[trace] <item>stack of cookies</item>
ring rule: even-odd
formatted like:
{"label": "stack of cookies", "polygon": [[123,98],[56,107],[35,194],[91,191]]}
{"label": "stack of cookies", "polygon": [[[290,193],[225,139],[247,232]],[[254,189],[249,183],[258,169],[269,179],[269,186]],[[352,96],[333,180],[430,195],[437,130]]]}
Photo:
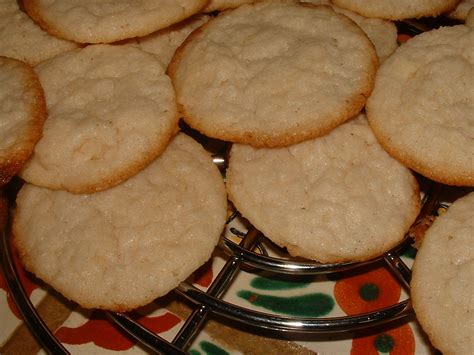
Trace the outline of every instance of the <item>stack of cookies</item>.
{"label": "stack of cookies", "polygon": [[[4,58],[6,74],[19,94],[1,96],[3,113],[15,122],[0,125],[3,141],[17,142],[6,169],[0,159],[0,176],[5,184],[16,173],[27,182],[18,195],[13,224],[15,242],[26,267],[68,297],[87,307],[124,311],[143,305],[171,290],[210,256],[223,228],[226,212],[226,191],[237,210],[268,238],[294,255],[326,263],[367,260],[378,257],[401,242],[420,210],[420,191],[413,172],[446,185],[474,186],[474,91],[472,87],[474,33],[468,15],[465,24],[438,29],[419,35],[398,47],[394,21],[453,12],[460,0],[376,1],[311,0],[237,1],[139,1],[122,0],[104,4],[94,1],[56,1],[24,0],[22,9],[12,0],[0,4],[2,34],[22,30],[24,38],[42,37],[35,50],[21,41],[0,43],[0,54],[34,65],[34,73],[27,64]],[[232,144],[225,184],[206,150],[179,130],[179,118],[204,135]]]}

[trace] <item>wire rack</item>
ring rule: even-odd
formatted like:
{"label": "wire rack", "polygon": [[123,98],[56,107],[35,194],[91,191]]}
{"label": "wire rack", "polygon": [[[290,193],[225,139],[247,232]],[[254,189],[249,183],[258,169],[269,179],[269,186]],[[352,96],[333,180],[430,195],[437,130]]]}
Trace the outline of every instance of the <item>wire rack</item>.
{"label": "wire rack", "polygon": [[[414,241],[408,234],[401,244],[378,258],[362,263],[321,264],[314,262],[270,256],[257,250],[265,251],[264,243],[269,241],[257,230],[251,227],[246,233],[238,233],[241,239],[238,244],[225,236],[221,238],[218,247],[228,258],[207,290],[203,291],[184,281],[173,291],[194,304],[194,310],[181,327],[172,342],[165,340],[125,314],[107,312],[107,317],[125,332],[134,338],[152,352],[170,354],[185,354],[192,341],[200,331],[209,315],[214,314],[246,325],[287,334],[317,334],[359,330],[404,319],[412,315],[413,310],[409,298],[389,307],[358,315],[326,318],[287,317],[256,311],[224,301],[223,296],[239,272],[248,267],[258,270],[270,271],[277,274],[294,275],[317,275],[343,272],[380,262],[391,271],[403,288],[409,293],[409,287],[411,272],[400,256],[403,249]],[[13,247],[7,227],[2,233],[2,263],[7,284],[10,290],[12,297],[31,332],[48,353],[67,354],[67,350],[47,327],[27,296],[20,281],[18,271],[13,260]],[[440,185],[432,183],[424,193],[422,210],[415,224],[428,215],[432,214],[437,209]],[[432,27],[416,22],[406,21],[397,25],[404,33],[417,34]],[[226,160],[223,156],[215,156],[214,161],[223,171]]]}
{"label": "wire rack", "polygon": [[[409,298],[389,307],[358,315],[326,318],[287,317],[256,311],[224,301],[223,296],[239,272],[246,268],[288,275],[319,275],[346,271],[367,266],[381,261],[393,274],[401,285],[408,291],[412,272],[400,257],[401,252],[413,241],[409,235],[396,247],[378,258],[362,263],[352,263],[322,264],[315,262],[269,256],[264,245],[269,242],[258,230],[251,228],[245,233],[236,233],[241,238],[239,244],[225,236],[221,238],[218,247],[228,258],[207,290],[202,291],[188,282],[182,282],[174,291],[194,304],[194,310],[181,327],[174,339],[170,342],[155,334],[127,315],[122,313],[106,312],[108,318],[136,340],[153,352],[169,354],[185,354],[192,341],[202,328],[208,316],[212,313],[239,323],[276,332],[299,334],[317,334],[359,330],[404,319],[413,314]],[[30,330],[47,352],[58,354],[68,354],[67,350],[46,326],[24,291],[13,258],[13,248],[9,233],[5,229],[2,233],[2,255],[4,274],[13,299]],[[439,185],[433,183],[423,196],[423,207],[415,224],[434,211],[438,206]],[[223,160],[216,158],[216,164]],[[228,223],[234,218],[234,213]]]}

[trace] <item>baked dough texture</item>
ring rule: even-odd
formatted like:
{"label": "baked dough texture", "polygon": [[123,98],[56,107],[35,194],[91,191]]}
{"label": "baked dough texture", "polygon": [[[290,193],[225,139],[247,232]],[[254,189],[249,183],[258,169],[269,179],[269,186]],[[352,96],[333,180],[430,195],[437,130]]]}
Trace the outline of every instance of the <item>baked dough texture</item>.
{"label": "baked dough texture", "polygon": [[474,288],[474,192],[466,196],[457,200],[451,205],[446,213],[438,217],[427,232],[414,262],[411,286],[411,294],[413,305],[417,318],[433,344],[444,354],[470,354],[474,348]]}
{"label": "baked dough texture", "polygon": [[37,75],[30,66],[18,60],[0,56],[0,175],[0,186],[6,184],[22,167],[33,151],[35,145],[41,136],[44,122],[47,116],[44,94]]}
{"label": "baked dough texture", "polygon": [[21,11],[16,0],[0,0],[0,55],[17,59],[25,62],[33,66],[44,60],[51,58],[59,54],[78,47],[77,43],[72,42],[57,38],[52,36],[35,24],[31,18]]}
{"label": "baked dough texture", "polygon": [[474,30],[466,26],[461,25],[429,31],[417,36],[400,46],[390,58],[382,64],[377,74],[375,87],[366,107],[369,122],[381,144],[390,154],[412,169],[433,180],[450,185],[474,185],[474,90],[473,86],[474,58],[472,49],[474,44]]}
{"label": "baked dough texture", "polygon": [[358,13],[363,16],[368,17],[382,18],[390,20],[401,20],[410,18],[431,17],[435,17],[445,12],[452,10],[460,0],[333,0],[334,3],[339,6]]}
{"label": "baked dough texture", "polygon": [[208,4],[204,9],[203,11],[206,12],[210,12],[218,10],[221,11],[233,8],[235,8],[243,4],[252,3],[256,2],[256,0],[210,0]]}
{"label": "baked dough texture", "polygon": [[330,7],[279,1],[243,5],[234,10],[223,13],[192,33],[177,51],[168,69],[176,90],[178,103],[184,119],[190,126],[213,138],[252,145],[258,147],[272,147],[285,146],[324,134],[360,111],[372,89],[377,63],[374,47],[362,30],[346,17],[336,13]]}
{"label": "baked dough texture", "polygon": [[25,10],[38,24],[50,33],[58,37],[81,43],[108,43],[138,36],[143,36],[176,23],[196,13],[204,7],[207,2],[206,0],[120,0],[108,1],[86,0],[24,0]]}
{"label": "baked dough texture", "polygon": [[147,36],[136,38],[137,47],[145,51],[154,54],[165,68],[168,66],[176,50],[191,32],[208,21],[209,21],[210,16],[205,14],[199,14],[167,28],[155,32]]}
{"label": "baked dough texture", "polygon": [[420,202],[418,184],[410,171],[386,153],[377,142],[370,129],[364,116],[360,116],[343,124],[325,136],[283,148],[273,149],[263,148],[257,149],[246,145],[234,144],[231,151],[226,185],[229,197],[239,212],[266,236],[277,244],[288,249],[289,254],[325,262],[363,261],[379,256],[399,243],[419,212]]}
{"label": "baked dough texture", "polygon": [[14,241],[22,261],[27,268],[68,298],[87,308],[99,308],[117,311],[125,311],[144,305],[165,294],[175,287],[208,259],[218,241],[226,220],[227,201],[222,177],[206,151],[197,143],[182,133],[175,137],[166,150],[159,158],[138,174],[120,185],[105,191],[89,195],[75,195],[61,190],[55,191],[26,184],[18,194],[13,226]]}
{"label": "baked dough texture", "polygon": [[178,117],[173,87],[163,68],[154,56],[132,47],[107,45],[92,45],[83,49],[72,51],[42,63],[36,68],[45,91],[49,115],[44,127],[43,138],[38,142],[32,157],[21,172],[22,178],[33,184],[54,189],[64,189],[74,193],[89,193],[113,186],[135,174],[158,156],[164,149],[177,128]]}
{"label": "baked dough texture", "polygon": [[356,24],[362,28],[374,45],[376,50],[379,61],[379,63],[383,62],[389,55],[393,53],[398,46],[397,39],[397,29],[394,23],[391,21],[375,18],[368,18],[357,14],[357,13],[335,6],[330,0],[305,0],[305,2],[317,5],[327,5],[332,6],[333,10],[346,16],[353,20]]}
{"label": "baked dough texture", "polygon": [[462,0],[456,7],[455,9],[447,14],[448,17],[459,20],[466,20],[468,16],[470,10],[474,8],[474,0]]}
{"label": "baked dough texture", "polygon": [[465,21],[465,25],[471,27],[469,28],[474,28],[474,8],[472,8],[469,12],[467,16]]}

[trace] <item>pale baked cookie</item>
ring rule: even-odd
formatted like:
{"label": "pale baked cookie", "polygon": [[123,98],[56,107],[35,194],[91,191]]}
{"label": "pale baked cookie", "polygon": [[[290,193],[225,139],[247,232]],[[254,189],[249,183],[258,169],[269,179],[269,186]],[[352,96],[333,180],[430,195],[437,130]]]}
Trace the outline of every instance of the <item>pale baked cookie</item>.
{"label": "pale baked cookie", "polygon": [[402,45],[380,68],[377,74],[375,89],[369,99],[366,107],[370,125],[380,142],[390,154],[412,169],[433,180],[451,185],[474,185],[474,94],[473,85],[474,59],[473,55],[474,35],[473,29],[462,25],[430,31],[417,36]]}
{"label": "pale baked cookie", "polygon": [[113,1],[81,0],[23,0],[26,12],[42,27],[50,33],[58,37],[67,39],[81,43],[108,43],[138,36],[143,36],[176,23],[196,13],[205,6],[207,0],[117,0]]}
{"label": "pale baked cookie", "polygon": [[447,14],[448,17],[459,20],[466,20],[470,10],[474,7],[474,0],[462,0],[456,7],[455,9]]}
{"label": "pale baked cookie", "polygon": [[239,6],[243,4],[252,3],[256,2],[256,0],[210,0],[208,4],[203,10],[205,12],[210,12],[218,10],[220,11],[238,7]]}
{"label": "pale baked cookie", "polygon": [[0,0],[0,55],[18,59],[31,65],[35,65],[42,61],[64,52],[79,47],[76,43],[56,38],[50,35],[33,22],[33,20],[21,11],[16,0]]}
{"label": "pale baked cookie", "polygon": [[328,0],[305,0],[304,2],[315,4],[329,5],[337,12],[345,15],[351,19],[362,28],[374,45],[376,50],[379,61],[380,62],[384,61],[391,53],[393,53],[398,46],[397,41],[397,29],[395,25],[392,21],[374,18],[369,18],[361,16],[354,12],[336,6]]}
{"label": "pale baked cookie", "polygon": [[418,184],[410,171],[386,153],[377,142],[370,129],[364,116],[360,116],[343,124],[325,136],[284,148],[272,149],[265,148],[257,149],[250,146],[234,144],[231,151],[227,180],[227,189],[231,200],[239,212],[267,237],[279,245],[287,248],[290,254],[324,262],[363,261],[380,255],[399,243],[419,212],[420,202]]}
{"label": "pale baked cookie", "polygon": [[470,354],[474,348],[474,255],[474,192],[456,201],[451,205],[446,213],[438,217],[427,232],[415,259],[411,284],[411,296],[413,305],[417,318],[433,344],[437,348],[444,354]]}
{"label": "pale baked cookie", "polygon": [[174,92],[170,79],[165,74],[163,68],[154,56],[132,47],[107,45],[92,45],[83,49],[72,51],[42,63],[36,68],[45,91],[49,115],[44,127],[43,137],[37,144],[33,155],[21,172],[21,176],[30,183],[54,189],[64,189],[74,193],[88,193],[105,189],[117,184],[133,175],[146,166],[162,152],[177,128],[178,118]]}
{"label": "pale baked cookie", "polygon": [[181,113],[188,124],[210,137],[262,147],[285,146],[324,134],[360,111],[372,89],[377,63],[376,54],[372,44],[360,28],[346,17],[336,13],[330,7],[279,1],[281,2],[261,2],[251,5],[243,5],[234,10],[225,12],[192,33],[177,51],[168,69],[177,93],[177,98]]}
{"label": "pale baked cookie", "polygon": [[172,26],[158,31],[146,36],[137,38],[136,41],[138,47],[145,51],[156,55],[157,57],[164,67],[167,67],[176,50],[191,32],[208,21],[209,21],[210,16],[203,14],[199,14]]}
{"label": "pale baked cookie", "polygon": [[0,56],[0,175],[0,186],[6,184],[21,168],[32,153],[35,145],[41,136],[44,122],[47,116],[45,100],[42,87],[36,74],[30,66],[18,60]]}
{"label": "pale baked cookie", "polygon": [[14,240],[24,266],[67,297],[87,308],[100,308],[118,311],[125,311],[144,305],[165,294],[175,287],[208,259],[217,243],[226,219],[227,202],[222,177],[208,154],[200,145],[183,134],[176,136],[162,155],[141,172],[122,184],[108,190],[90,195],[76,195],[63,191],[55,191],[27,184],[19,191],[13,225]]}
{"label": "pale baked cookie", "polygon": [[445,12],[452,10],[460,0],[333,0],[334,3],[339,6],[358,13],[363,16],[381,18],[392,20],[399,20],[411,18],[430,17],[435,17]]}

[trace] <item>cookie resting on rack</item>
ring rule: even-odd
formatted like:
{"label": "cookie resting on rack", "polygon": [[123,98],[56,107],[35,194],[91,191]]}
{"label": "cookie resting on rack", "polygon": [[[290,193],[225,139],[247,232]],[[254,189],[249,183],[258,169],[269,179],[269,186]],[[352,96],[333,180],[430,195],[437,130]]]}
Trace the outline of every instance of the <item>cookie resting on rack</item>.
{"label": "cookie resting on rack", "polygon": [[411,296],[417,319],[435,347],[447,355],[452,354],[470,354],[474,348],[474,294],[473,290],[474,272],[474,192],[455,201],[449,208],[447,212],[436,219],[432,226],[428,230],[415,258],[411,283]]}
{"label": "cookie resting on rack", "polygon": [[176,50],[191,32],[208,21],[209,21],[210,16],[205,14],[199,14],[166,28],[152,33],[146,36],[134,39],[128,43],[147,52],[155,55],[162,65],[166,68],[171,60]]}
{"label": "cookie resting on rack", "polygon": [[397,29],[394,23],[391,21],[375,18],[369,18],[359,15],[356,13],[336,6],[328,0],[304,0],[303,2],[319,5],[327,5],[332,6],[333,10],[346,16],[353,20],[357,25],[361,27],[375,46],[378,58],[380,63],[386,59],[391,53],[393,53],[398,46],[397,41]]}
{"label": "cookie resting on rack", "polygon": [[41,136],[44,122],[47,116],[45,99],[39,79],[33,69],[27,64],[15,59],[0,56],[0,182],[0,187],[7,183],[22,167],[33,151],[35,145]]}
{"label": "cookie resting on rack", "polygon": [[474,29],[464,25],[458,25],[429,31],[414,37],[399,47],[381,66],[377,73],[375,87],[367,103],[366,108],[369,123],[381,145],[394,157],[410,168],[431,179],[449,185],[474,185],[474,88],[473,84],[474,62],[473,50],[474,40]]}
{"label": "cookie resting on rack", "polygon": [[19,191],[13,225],[14,244],[25,267],[67,297],[87,308],[98,308],[116,311],[126,311],[147,304],[156,298],[165,295],[209,259],[218,241],[226,220],[227,202],[223,180],[209,154],[191,138],[179,133],[160,157],[140,173],[114,188],[88,195],[78,195],[59,190],[55,191],[27,184]]}
{"label": "cookie resting on rack", "polygon": [[51,35],[39,27],[30,17],[20,10],[17,0],[2,0],[0,3],[0,55],[9,57],[21,60],[33,66],[45,60],[53,57],[59,54],[80,47],[77,43],[57,38]]}
{"label": "cookie resting on rack", "polygon": [[381,255],[402,241],[406,232],[417,216],[420,206],[419,188],[416,180],[409,170],[386,153],[376,141],[363,114],[337,127],[327,135],[284,148],[273,149],[263,148],[257,149],[246,145],[234,144],[231,151],[226,185],[230,199],[238,211],[269,239],[288,250],[290,254],[326,263],[353,261],[364,261]]}
{"label": "cookie resting on rack", "polygon": [[161,64],[153,55],[128,46],[91,45],[82,49],[74,50],[41,63],[36,69],[45,92],[49,116],[44,127],[43,136],[36,146],[34,153],[21,172],[21,178],[33,184],[54,189],[62,189],[75,193],[90,193],[111,187],[129,178],[145,167],[162,152],[178,128],[178,116],[173,87]]}
{"label": "cookie resting on rack", "polygon": [[274,147],[285,146],[325,134],[360,111],[372,89],[378,60],[373,45],[362,30],[350,19],[333,11],[330,7],[296,3],[288,1],[270,2],[241,5],[236,9],[227,11],[212,19],[189,36],[175,54],[168,68],[168,72],[173,81],[181,114],[189,125],[210,137],[261,147]]}
{"label": "cookie resting on rack", "polygon": [[138,36],[143,36],[176,23],[196,13],[206,5],[207,0],[120,0],[108,1],[86,0],[23,0],[24,6],[28,15],[44,29],[55,36],[80,43],[109,43]]}

